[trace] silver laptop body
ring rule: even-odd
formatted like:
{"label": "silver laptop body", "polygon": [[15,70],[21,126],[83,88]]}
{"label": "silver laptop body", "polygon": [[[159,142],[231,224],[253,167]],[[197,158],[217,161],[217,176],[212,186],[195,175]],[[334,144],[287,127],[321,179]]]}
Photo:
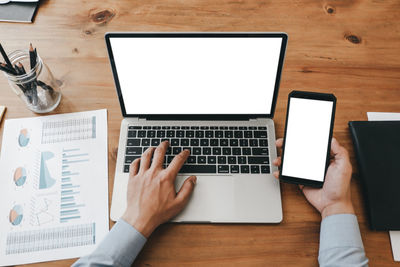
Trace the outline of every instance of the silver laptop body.
{"label": "silver laptop body", "polygon": [[[275,131],[273,118],[288,35],[281,33],[107,33],[106,39],[111,65],[124,118],[121,126],[110,217],[115,221],[119,219],[125,211],[129,163],[137,157],[149,146],[154,146],[164,140],[170,140],[171,147],[166,156],[165,168],[172,157],[182,149],[191,148],[191,162],[187,162],[176,179],[176,190],[178,191],[185,179],[191,175],[197,175],[197,183],[188,205],[179,215],[171,220],[174,222],[225,223],[279,223],[282,219],[282,208],[279,181],[271,174],[278,169],[271,163],[277,156],[275,144]],[[242,81],[258,88],[258,83],[262,84],[258,90],[268,87],[269,95],[260,91],[260,98],[241,94],[251,94],[252,89],[234,90],[243,87]],[[213,98],[215,91],[231,81],[229,77],[236,77],[249,70],[249,77],[240,77],[229,85],[226,95],[215,93],[217,99]],[[191,79],[181,82],[173,82],[177,80],[185,80],[182,75]],[[130,66],[131,62],[140,62],[139,66]],[[263,62],[272,62],[264,70]],[[235,69],[245,65],[245,71]],[[218,81],[219,76],[226,77],[222,82]],[[201,89],[219,85],[211,90]],[[263,80],[269,75],[269,84]],[[265,52],[265,56],[260,60],[259,55]],[[166,88],[161,90],[153,89],[161,86]],[[266,107],[262,106],[266,94]],[[191,49],[199,43],[198,49]],[[245,113],[247,109],[256,112]],[[178,74],[173,73],[175,69],[179,70]],[[243,62],[239,65],[233,66],[237,62]],[[168,76],[163,76],[164,72],[168,72]],[[213,81],[210,85],[206,79]]]}

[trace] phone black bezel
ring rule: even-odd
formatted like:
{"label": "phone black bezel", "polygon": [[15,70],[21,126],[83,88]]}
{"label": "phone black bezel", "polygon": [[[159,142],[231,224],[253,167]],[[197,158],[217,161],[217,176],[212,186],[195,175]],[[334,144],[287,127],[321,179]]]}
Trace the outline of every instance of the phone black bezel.
{"label": "phone black bezel", "polygon": [[[336,97],[332,94],[314,92],[300,91],[294,91],[291,92],[288,96],[288,101],[286,117],[286,122],[285,127],[283,144],[282,151],[282,164],[279,177],[281,181],[288,183],[298,184],[303,185],[320,188],[323,186],[325,179],[326,172],[330,162],[330,157],[331,143],[333,132],[334,123],[336,107]],[[311,180],[295,177],[282,175],[282,171],[284,159],[284,155],[287,131],[288,117],[290,106],[290,102],[291,98],[299,98],[317,100],[329,101],[333,102],[332,111],[331,122],[328,142],[328,146],[325,167],[325,173],[323,182],[319,181]]]}

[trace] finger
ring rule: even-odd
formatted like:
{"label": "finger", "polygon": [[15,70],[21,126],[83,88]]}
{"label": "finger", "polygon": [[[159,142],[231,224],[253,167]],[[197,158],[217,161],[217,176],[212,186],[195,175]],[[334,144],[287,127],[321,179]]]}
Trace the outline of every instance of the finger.
{"label": "finger", "polygon": [[130,165],[130,169],[129,173],[130,177],[134,176],[138,173],[139,169],[140,162],[140,158],[138,158],[134,160]]}
{"label": "finger", "polygon": [[172,161],[166,170],[171,173],[172,177],[175,179],[179,171],[180,170],[190,154],[190,152],[189,150],[185,150],[183,151],[174,157]]}
{"label": "finger", "polygon": [[279,179],[279,171],[274,171],[273,174],[275,177],[275,178]]}
{"label": "finger", "polygon": [[162,168],[162,163],[163,165],[165,155],[169,145],[168,141],[165,141],[161,143],[155,150],[151,167],[158,168]]}
{"label": "finger", "polygon": [[337,138],[332,138],[331,145],[331,154],[335,159],[346,158],[348,155],[347,150],[339,144],[339,142],[335,139]]}
{"label": "finger", "polygon": [[281,148],[283,145],[283,138],[280,138],[276,140],[276,146],[277,148]]}
{"label": "finger", "polygon": [[140,170],[138,170],[142,172],[145,171],[149,168],[152,156],[155,149],[155,147],[149,147],[142,155],[141,159]]}
{"label": "finger", "polygon": [[281,157],[277,157],[277,158],[273,160],[273,164],[276,166],[280,166],[281,164]]}
{"label": "finger", "polygon": [[197,177],[195,176],[190,176],[190,177],[186,179],[178,193],[175,199],[175,204],[179,207],[180,211],[187,203],[192,193],[196,183],[197,179]]}

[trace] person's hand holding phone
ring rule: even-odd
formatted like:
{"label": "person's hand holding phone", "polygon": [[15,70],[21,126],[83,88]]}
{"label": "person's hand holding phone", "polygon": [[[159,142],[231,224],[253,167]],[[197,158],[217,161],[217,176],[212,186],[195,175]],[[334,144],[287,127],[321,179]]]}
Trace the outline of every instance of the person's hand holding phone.
{"label": "person's hand holding phone", "polygon": [[[339,144],[335,138],[332,138],[331,149],[331,161],[327,171],[324,184],[322,188],[314,188],[301,185],[299,186],[306,198],[321,214],[322,218],[335,214],[354,214],[354,210],[351,199],[350,190],[350,184],[352,169],[347,150]],[[282,138],[276,141],[277,149],[282,148],[283,142]],[[279,157],[273,161],[273,164],[280,167],[281,163],[281,157]],[[277,171],[273,173],[276,178],[279,178],[279,172]]]}

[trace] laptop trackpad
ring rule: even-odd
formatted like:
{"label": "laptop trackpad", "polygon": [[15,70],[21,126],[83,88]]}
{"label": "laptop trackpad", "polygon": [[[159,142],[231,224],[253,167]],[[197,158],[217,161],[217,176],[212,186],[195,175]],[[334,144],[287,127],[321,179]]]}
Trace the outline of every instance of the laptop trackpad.
{"label": "laptop trackpad", "polygon": [[[186,208],[176,217],[171,221],[201,222],[224,221],[228,218],[233,218],[235,213],[234,206],[235,205],[234,198],[234,181],[232,176],[197,176],[197,182],[192,195]],[[176,188],[178,191],[188,176],[178,176],[176,182]]]}

